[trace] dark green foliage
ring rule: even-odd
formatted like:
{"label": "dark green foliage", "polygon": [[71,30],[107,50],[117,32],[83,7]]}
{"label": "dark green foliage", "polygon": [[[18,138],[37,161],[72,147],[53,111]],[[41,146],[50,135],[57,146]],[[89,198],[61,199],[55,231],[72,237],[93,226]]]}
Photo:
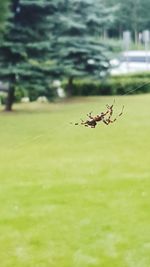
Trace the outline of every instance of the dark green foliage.
{"label": "dark green foliage", "polygon": [[[118,76],[110,77],[109,79],[104,82],[87,80],[77,80],[74,82],[73,89],[73,95],[75,96],[79,96],[100,95],[123,95],[128,93],[131,94],[147,93],[150,92],[150,84],[148,84],[150,81],[150,73],[143,73],[139,74],[122,76]],[[65,82],[64,83],[64,89],[67,86]],[[135,88],[139,88],[139,89],[134,91]],[[129,93],[130,90],[133,91]]]}
{"label": "dark green foliage", "polygon": [[70,1],[68,0],[64,0],[60,1],[57,1],[53,7],[50,26],[51,28],[51,50],[50,57],[56,62],[55,77],[60,78],[68,77],[69,82],[68,89],[68,94],[72,94],[71,90],[72,84],[73,79],[77,77],[83,77],[87,76],[96,77],[100,79],[107,71],[109,65],[108,61],[107,54],[109,48],[105,45],[100,42],[100,34],[103,29],[104,25],[107,25],[108,21],[113,20],[113,13],[111,8],[111,10],[105,7],[102,1],[82,0],[81,1],[75,0]]}
{"label": "dark green foliage", "polygon": [[[0,0],[0,35],[4,30],[6,25],[7,19],[9,15],[9,0]],[[1,38],[1,34],[0,36]]]}
{"label": "dark green foliage", "polygon": [[16,87],[21,87],[29,91],[36,91],[36,95],[45,95],[51,97],[50,87],[49,89],[51,71],[52,71],[54,62],[49,61],[49,54],[50,50],[49,39],[49,26],[48,18],[51,10],[51,6],[47,0],[32,1],[26,0],[11,0],[11,11],[12,13],[8,28],[4,36],[4,40],[0,46],[0,64],[1,68],[0,75],[0,79],[4,80],[9,81],[10,87],[8,97],[8,105],[5,109],[10,110],[14,100],[14,96]]}

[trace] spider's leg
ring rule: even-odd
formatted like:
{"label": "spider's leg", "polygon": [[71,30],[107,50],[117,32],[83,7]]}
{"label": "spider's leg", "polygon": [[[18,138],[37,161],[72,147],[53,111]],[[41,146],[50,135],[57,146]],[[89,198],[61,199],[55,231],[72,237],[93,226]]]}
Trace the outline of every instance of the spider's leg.
{"label": "spider's leg", "polygon": [[108,125],[108,124],[113,123],[117,120],[117,118],[121,116],[123,113],[124,107],[123,105],[121,112],[117,115],[119,116],[117,116],[113,119],[112,120],[110,115],[108,118],[108,119],[104,120],[106,121],[103,120],[104,123]]}
{"label": "spider's leg", "polygon": [[115,102],[115,98],[113,102],[113,103],[110,107],[110,118],[113,114],[113,109]]}
{"label": "spider's leg", "polygon": [[121,116],[123,114],[124,106],[123,104],[122,109],[119,115],[117,116]]}
{"label": "spider's leg", "polygon": [[106,112],[102,114],[105,116],[108,114],[110,115],[108,116],[112,116],[113,112],[113,108],[114,104],[111,105],[111,106],[107,104],[106,106],[107,108]]}
{"label": "spider's leg", "polygon": [[93,119],[92,112],[90,112],[86,115],[91,119]]}
{"label": "spider's leg", "polygon": [[117,117],[112,121],[116,121],[118,117],[119,117],[123,114],[124,106],[123,104],[121,112],[117,115],[119,116],[115,116]]}
{"label": "spider's leg", "polygon": [[107,117],[106,121],[110,121],[113,114],[113,105],[109,107],[109,116]]}
{"label": "spider's leg", "polygon": [[81,122],[80,124],[86,126],[84,127],[88,127],[88,124],[86,120],[85,122],[82,118],[81,120],[80,118]]}
{"label": "spider's leg", "polygon": [[104,119],[102,120],[104,124],[108,125],[109,123],[108,119],[104,120],[106,119]]}
{"label": "spider's leg", "polygon": [[108,109],[107,108],[106,112],[100,112],[102,113],[98,116],[101,116],[101,118],[105,117],[106,115],[110,113],[110,110]]}
{"label": "spider's leg", "polygon": [[82,120],[80,124],[83,125],[85,125],[85,122]]}
{"label": "spider's leg", "polygon": [[105,119],[103,119],[103,121],[106,125],[110,125],[108,124],[112,123],[116,121],[116,118],[112,120],[109,118]]}
{"label": "spider's leg", "polygon": [[107,109],[112,109],[115,103],[115,98],[112,104],[113,105],[107,105],[109,104],[106,105]]}
{"label": "spider's leg", "polygon": [[75,122],[77,123],[70,122],[70,124],[77,125],[79,125],[79,123]]}

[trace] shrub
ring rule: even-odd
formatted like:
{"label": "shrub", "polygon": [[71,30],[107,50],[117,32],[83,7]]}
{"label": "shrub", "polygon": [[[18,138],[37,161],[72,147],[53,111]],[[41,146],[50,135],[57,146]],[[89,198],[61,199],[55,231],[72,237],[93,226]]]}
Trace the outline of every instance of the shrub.
{"label": "shrub", "polygon": [[5,92],[0,92],[0,104],[5,105],[6,103],[7,93]]}
{"label": "shrub", "polygon": [[[131,94],[146,93],[150,92],[150,72],[146,72],[146,73],[133,74],[127,75],[109,77],[107,80],[103,81],[81,80],[75,80],[73,86],[74,90],[73,91],[73,95],[75,96],[79,96],[100,95],[118,95]],[[67,84],[64,81],[63,86],[66,89]]]}
{"label": "shrub", "polygon": [[17,86],[15,88],[15,102],[17,102],[17,103],[21,102],[21,99],[27,95],[26,91],[21,87]]}

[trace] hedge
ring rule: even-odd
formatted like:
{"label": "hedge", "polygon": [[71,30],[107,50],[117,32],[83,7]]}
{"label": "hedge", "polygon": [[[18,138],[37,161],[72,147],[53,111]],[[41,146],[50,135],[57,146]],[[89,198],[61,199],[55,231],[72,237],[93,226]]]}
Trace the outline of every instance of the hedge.
{"label": "hedge", "polygon": [[[121,76],[116,76],[110,77],[106,80],[102,82],[98,81],[84,80],[74,80],[73,89],[73,95],[75,96],[79,96],[100,95],[116,95],[133,94],[146,93],[150,92],[150,72],[146,72],[146,73],[133,74]],[[66,88],[66,83],[64,83],[64,88]]]}

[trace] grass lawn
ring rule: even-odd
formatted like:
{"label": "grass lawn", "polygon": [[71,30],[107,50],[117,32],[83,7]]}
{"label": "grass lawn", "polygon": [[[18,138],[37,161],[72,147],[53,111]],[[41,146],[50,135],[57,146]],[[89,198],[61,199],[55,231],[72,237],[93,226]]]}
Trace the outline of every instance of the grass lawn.
{"label": "grass lawn", "polygon": [[11,114],[0,112],[0,267],[136,267],[150,267],[150,261],[150,95],[137,95],[133,96],[116,97],[115,113],[120,112],[122,105],[125,105],[124,115],[116,122],[108,127],[101,123],[94,129],[83,127],[74,126],[68,123],[79,121],[81,117],[86,118],[85,114],[92,110],[96,114],[105,110],[105,105],[113,101],[112,97],[99,97],[77,98],[65,104],[33,104],[15,105],[15,111]]}

